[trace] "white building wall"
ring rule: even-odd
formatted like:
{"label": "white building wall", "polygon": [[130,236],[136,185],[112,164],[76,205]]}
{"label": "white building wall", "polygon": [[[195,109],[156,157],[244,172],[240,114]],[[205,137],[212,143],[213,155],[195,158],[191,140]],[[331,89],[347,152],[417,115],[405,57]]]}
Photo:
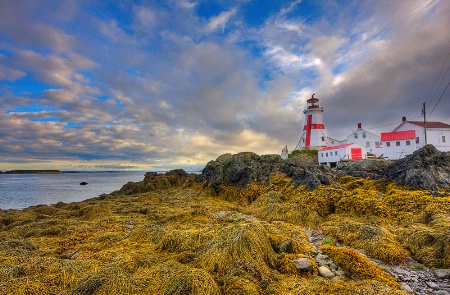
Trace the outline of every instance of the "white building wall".
{"label": "white building wall", "polygon": [[[445,152],[450,151],[450,129],[436,128],[427,128],[427,143],[433,145],[440,151]],[[415,130],[416,132],[416,137],[418,138],[418,142],[416,145],[416,149],[419,149],[425,145],[425,135],[424,128],[420,126],[406,122],[399,127],[394,131],[398,131]],[[445,143],[443,140],[443,135],[445,138]],[[416,141],[417,143],[417,138]]]}
{"label": "white building wall", "polygon": [[[399,159],[411,154],[418,149],[416,145],[415,139],[402,139],[404,140],[383,141],[381,148],[376,149],[376,156],[379,157],[382,155],[390,159],[395,160]],[[408,146],[407,141],[410,141]]]}
{"label": "white building wall", "polygon": [[367,151],[375,154],[376,153],[376,149],[377,143],[381,143],[380,137],[372,133],[361,128],[359,128],[347,136],[347,138],[346,142],[351,143],[355,143],[360,145],[366,147]]}
{"label": "white building wall", "polygon": [[342,160],[351,160],[351,148],[361,148],[362,152],[362,157],[363,159],[367,159],[367,151],[365,147],[357,144],[353,144],[346,147],[339,148],[333,149],[322,150],[318,152],[318,160],[319,164],[337,163],[338,162]]}

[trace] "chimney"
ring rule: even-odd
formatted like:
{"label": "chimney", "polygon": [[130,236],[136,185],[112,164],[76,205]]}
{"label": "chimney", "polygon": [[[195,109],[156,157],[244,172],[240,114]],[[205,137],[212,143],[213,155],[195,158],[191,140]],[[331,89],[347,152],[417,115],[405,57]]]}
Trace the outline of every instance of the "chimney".
{"label": "chimney", "polygon": [[406,121],[406,117],[404,115],[402,118],[402,122],[405,122]]}
{"label": "chimney", "polygon": [[362,124],[360,123],[358,123],[358,129],[361,129],[362,128]]}

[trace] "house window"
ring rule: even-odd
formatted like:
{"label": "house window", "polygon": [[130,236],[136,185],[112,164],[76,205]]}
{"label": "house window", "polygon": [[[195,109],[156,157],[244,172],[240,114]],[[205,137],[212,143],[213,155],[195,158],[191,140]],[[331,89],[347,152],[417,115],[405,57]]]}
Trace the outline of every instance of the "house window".
{"label": "house window", "polygon": [[335,156],[337,156],[338,152],[336,150],[335,152]]}
{"label": "house window", "polygon": [[446,142],[445,137],[446,136],[442,136],[442,143],[445,143]]}
{"label": "house window", "polygon": [[419,137],[416,137],[416,144],[419,144]]}
{"label": "house window", "polygon": [[356,133],[354,133],[354,138],[358,138],[358,134]]}
{"label": "house window", "polygon": [[408,139],[406,142],[407,147],[408,146],[410,145],[410,141]]}
{"label": "house window", "polygon": [[396,144],[396,146],[400,146],[400,141],[397,141]]}
{"label": "house window", "polygon": [[321,153],[321,157],[325,156],[323,155],[325,154]]}
{"label": "house window", "polygon": [[370,147],[370,142],[366,142],[366,147]]}
{"label": "house window", "polygon": [[303,139],[303,142],[305,142],[305,139]]}
{"label": "house window", "polygon": [[366,132],[363,132],[362,135],[363,138],[366,138]]}
{"label": "house window", "polygon": [[382,143],[377,141],[375,143],[376,148],[378,148],[382,146]]}
{"label": "house window", "polygon": [[389,147],[390,147],[390,142],[386,142],[386,146]]}
{"label": "house window", "polygon": [[328,157],[328,151],[326,154],[326,157]]}

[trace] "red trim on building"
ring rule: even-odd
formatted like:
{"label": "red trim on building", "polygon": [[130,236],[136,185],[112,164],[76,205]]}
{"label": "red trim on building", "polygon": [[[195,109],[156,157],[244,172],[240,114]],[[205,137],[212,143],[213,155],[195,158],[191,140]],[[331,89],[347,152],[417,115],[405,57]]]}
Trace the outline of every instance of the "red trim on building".
{"label": "red trim on building", "polygon": [[312,119],[312,115],[310,114],[307,119],[307,125],[303,127],[306,127],[306,140],[305,147],[309,147],[310,145],[311,128]]}
{"label": "red trim on building", "polygon": [[416,138],[416,134],[415,130],[408,130],[406,131],[402,131],[385,133],[381,133],[381,141],[390,141],[397,140],[414,139]]}
{"label": "red trim on building", "polygon": [[322,149],[321,151],[332,150],[338,149],[345,148],[353,144],[354,143],[349,143],[351,144],[346,144],[337,146],[327,147]]}

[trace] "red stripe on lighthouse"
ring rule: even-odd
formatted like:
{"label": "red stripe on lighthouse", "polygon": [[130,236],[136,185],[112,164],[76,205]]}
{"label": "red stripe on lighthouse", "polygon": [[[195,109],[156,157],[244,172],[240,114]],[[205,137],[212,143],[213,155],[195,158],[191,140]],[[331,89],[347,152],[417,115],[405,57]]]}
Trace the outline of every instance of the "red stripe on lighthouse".
{"label": "red stripe on lighthouse", "polygon": [[[324,124],[311,124],[311,129],[325,129]],[[305,125],[303,130],[305,130],[303,131],[307,130],[308,126],[309,125]]]}
{"label": "red stripe on lighthouse", "polygon": [[312,119],[312,115],[308,115],[306,128],[306,140],[305,147],[309,147],[310,145],[311,128]]}

